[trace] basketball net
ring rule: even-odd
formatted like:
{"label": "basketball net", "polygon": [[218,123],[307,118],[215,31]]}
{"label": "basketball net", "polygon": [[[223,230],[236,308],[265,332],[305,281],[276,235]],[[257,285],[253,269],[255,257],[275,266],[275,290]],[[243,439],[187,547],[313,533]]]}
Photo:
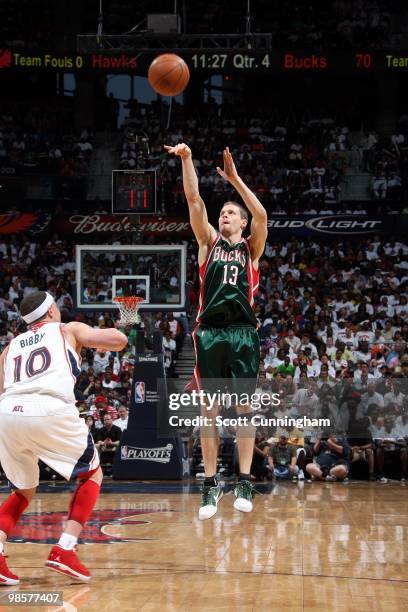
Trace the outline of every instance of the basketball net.
{"label": "basketball net", "polygon": [[140,305],[140,303],[144,301],[144,298],[139,296],[130,296],[126,297],[117,297],[113,298],[113,302],[116,304],[119,309],[120,313],[120,317],[119,324],[124,326],[133,324],[140,323],[140,317],[138,313],[138,309]]}

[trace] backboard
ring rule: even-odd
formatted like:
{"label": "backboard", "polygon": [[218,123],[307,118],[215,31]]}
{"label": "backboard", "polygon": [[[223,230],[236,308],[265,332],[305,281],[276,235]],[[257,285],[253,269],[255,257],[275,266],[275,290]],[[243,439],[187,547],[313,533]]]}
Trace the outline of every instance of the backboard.
{"label": "backboard", "polygon": [[116,305],[111,301],[114,296],[141,295],[144,299],[139,309],[152,310],[183,310],[185,306],[186,258],[186,245],[76,245],[76,253],[77,307],[85,309],[115,309]]}

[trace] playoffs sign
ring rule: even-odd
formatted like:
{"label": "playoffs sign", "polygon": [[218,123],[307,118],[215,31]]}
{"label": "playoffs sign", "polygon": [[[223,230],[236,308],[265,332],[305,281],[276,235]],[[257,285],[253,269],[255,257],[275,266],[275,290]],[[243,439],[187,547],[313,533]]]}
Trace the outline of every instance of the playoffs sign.
{"label": "playoffs sign", "polygon": [[122,460],[139,460],[148,461],[165,464],[170,463],[172,450],[174,445],[170,443],[165,446],[153,448],[138,447],[126,445],[121,446],[121,456]]}

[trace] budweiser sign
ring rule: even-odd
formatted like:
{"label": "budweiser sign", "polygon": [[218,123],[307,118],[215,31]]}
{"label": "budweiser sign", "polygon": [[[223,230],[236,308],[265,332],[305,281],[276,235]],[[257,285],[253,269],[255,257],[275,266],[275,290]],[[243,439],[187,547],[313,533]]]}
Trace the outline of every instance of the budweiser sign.
{"label": "budweiser sign", "polygon": [[134,233],[140,232],[146,235],[158,235],[162,236],[169,235],[182,237],[191,235],[190,223],[180,219],[164,217],[145,217],[138,223],[133,222],[130,216],[119,217],[115,216],[99,214],[91,214],[87,215],[73,215],[67,218],[60,218],[55,220],[55,231],[77,235],[77,237],[102,234],[111,234]]}

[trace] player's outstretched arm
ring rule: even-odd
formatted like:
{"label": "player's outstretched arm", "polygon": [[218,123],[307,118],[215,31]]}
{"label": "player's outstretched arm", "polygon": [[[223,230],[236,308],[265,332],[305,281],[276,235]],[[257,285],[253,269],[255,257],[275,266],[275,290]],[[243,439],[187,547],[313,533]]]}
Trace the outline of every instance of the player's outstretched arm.
{"label": "player's outstretched arm", "polygon": [[192,159],[192,154],[190,149],[185,143],[180,143],[173,147],[167,145],[163,145],[169,154],[173,154],[180,157],[182,161],[183,185],[186,198],[189,206],[190,222],[195,236],[199,245],[209,245],[216,239],[216,231],[209,223],[205,205],[200,195],[197,174]]}
{"label": "player's outstretched arm", "polygon": [[104,349],[106,350],[119,351],[123,350],[128,344],[128,340],[127,336],[115,328],[103,329],[95,329],[83,323],[77,322],[72,322],[67,324],[63,328],[63,332],[69,338],[73,338],[73,345],[89,348]]}
{"label": "player's outstretched arm", "polygon": [[256,196],[239,176],[237,171],[231,154],[228,147],[223,152],[224,169],[217,167],[218,174],[232,185],[239,194],[250,212],[252,216],[250,246],[253,260],[257,260],[263,254],[267,237],[267,214],[265,209],[259,200]]}

